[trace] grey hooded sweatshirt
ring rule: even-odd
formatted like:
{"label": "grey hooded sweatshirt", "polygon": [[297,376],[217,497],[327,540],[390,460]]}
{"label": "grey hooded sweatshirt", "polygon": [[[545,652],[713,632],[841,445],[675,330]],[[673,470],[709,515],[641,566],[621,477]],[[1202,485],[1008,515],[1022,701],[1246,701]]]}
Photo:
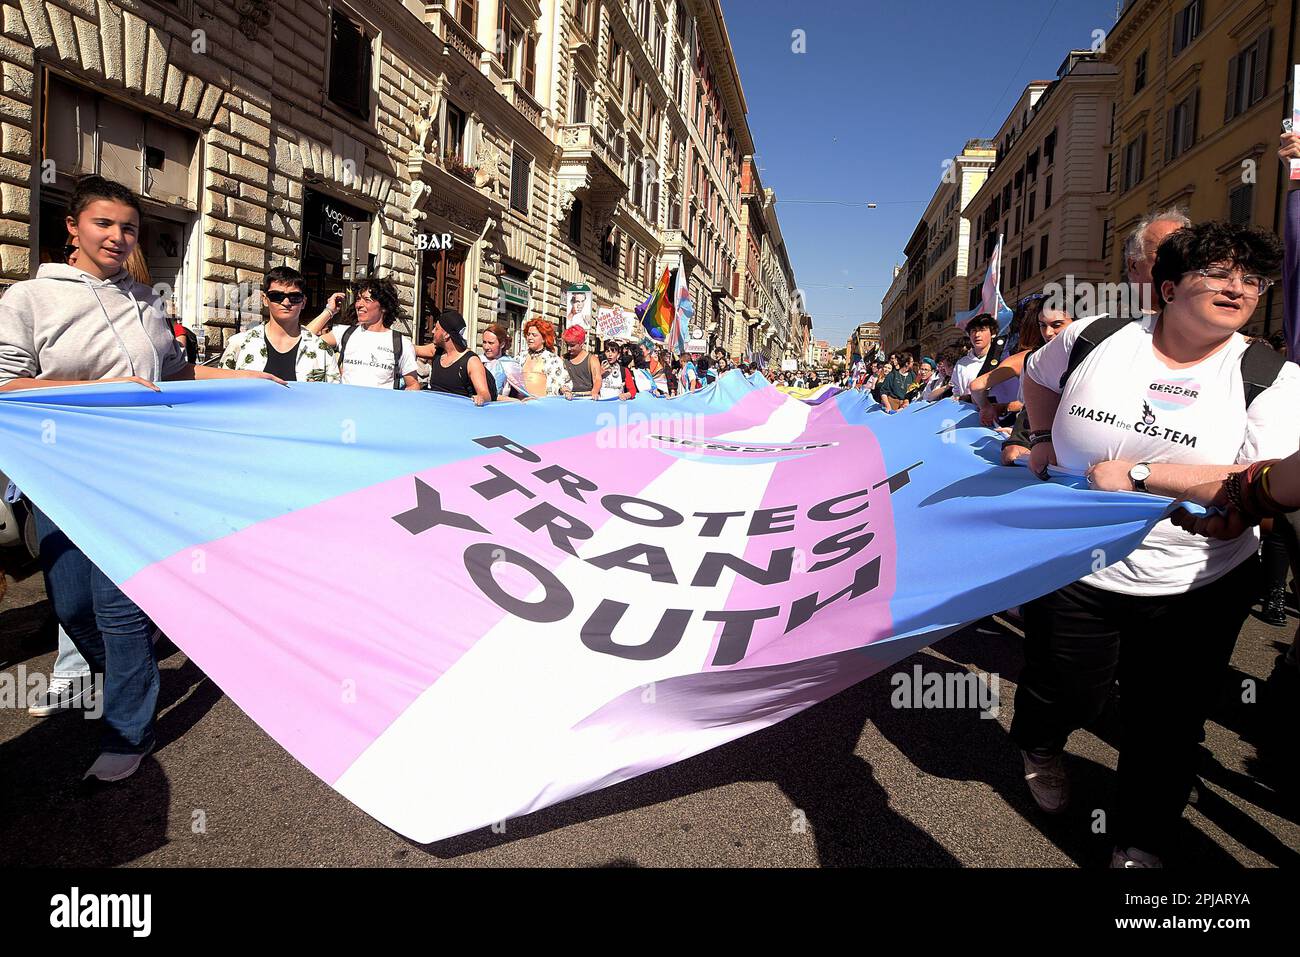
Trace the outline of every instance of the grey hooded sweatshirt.
{"label": "grey hooded sweatshirt", "polygon": [[110,279],[98,280],[72,265],[49,263],[40,265],[35,279],[14,283],[0,299],[0,385],[21,377],[62,380],[84,380],[136,376],[152,381],[163,380],[182,371],[187,363],[154,290],[131,279],[125,270]]}

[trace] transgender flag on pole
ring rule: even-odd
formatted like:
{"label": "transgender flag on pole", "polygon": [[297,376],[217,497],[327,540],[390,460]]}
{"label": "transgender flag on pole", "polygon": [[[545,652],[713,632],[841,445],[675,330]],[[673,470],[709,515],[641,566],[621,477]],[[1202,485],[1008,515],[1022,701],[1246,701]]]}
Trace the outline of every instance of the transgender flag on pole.
{"label": "transgender flag on pole", "polygon": [[956,315],[955,324],[964,330],[971,319],[976,315],[987,313],[998,318],[1000,326],[1004,329],[1014,314],[1003,299],[1000,290],[1003,244],[1003,236],[999,235],[998,243],[990,257],[984,281],[981,290],[981,302],[977,308]]}

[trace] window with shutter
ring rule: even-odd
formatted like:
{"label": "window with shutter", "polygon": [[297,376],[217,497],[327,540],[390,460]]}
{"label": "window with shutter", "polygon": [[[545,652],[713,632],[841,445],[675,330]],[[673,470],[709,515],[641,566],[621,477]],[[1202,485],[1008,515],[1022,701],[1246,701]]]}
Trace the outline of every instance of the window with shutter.
{"label": "window with shutter", "polygon": [[568,236],[570,244],[581,247],[582,235],[583,204],[581,200],[575,199],[571,208],[570,213]]}
{"label": "window with shutter", "polygon": [[1173,26],[1173,56],[1177,56],[1191,44],[1199,36],[1201,25],[1201,0],[1193,0],[1181,9],[1175,16]]}
{"label": "window with shutter", "polygon": [[1050,208],[1052,201],[1053,176],[1048,175],[1045,180],[1044,204],[1043,205],[1044,210]]}
{"label": "window with shutter", "polygon": [[1136,59],[1134,65],[1134,84],[1133,93],[1135,94],[1141,91],[1145,87],[1147,80],[1147,51],[1143,51]]}
{"label": "window with shutter", "polygon": [[529,208],[529,191],[531,187],[531,159],[524,154],[517,147],[512,151],[511,190],[510,201],[512,209],[527,215]]}
{"label": "window with shutter", "polygon": [[454,12],[456,20],[472,34],[476,33],[477,25],[477,0],[456,0],[456,6]]}
{"label": "window with shutter", "polygon": [[1197,120],[1197,106],[1199,99],[1199,90],[1194,90],[1174,107],[1169,115],[1167,129],[1168,142],[1166,152],[1167,160],[1172,160],[1189,150],[1195,143]]}
{"label": "window with shutter", "polygon": [[573,100],[571,106],[571,122],[577,124],[584,124],[588,122],[588,91],[583,81],[575,77],[574,84]]}
{"label": "window with shutter", "polygon": [[1229,222],[1238,225],[1250,224],[1253,218],[1253,184],[1243,184],[1232,190],[1229,194]]}
{"label": "window with shutter", "polygon": [[1048,260],[1049,244],[1049,240],[1048,235],[1044,234],[1041,238],[1039,255],[1040,269],[1046,268]]}
{"label": "window with shutter", "polygon": [[334,104],[367,121],[370,113],[370,98],[371,52],[370,43],[362,28],[335,10],[331,16],[331,36],[329,89],[328,96]]}

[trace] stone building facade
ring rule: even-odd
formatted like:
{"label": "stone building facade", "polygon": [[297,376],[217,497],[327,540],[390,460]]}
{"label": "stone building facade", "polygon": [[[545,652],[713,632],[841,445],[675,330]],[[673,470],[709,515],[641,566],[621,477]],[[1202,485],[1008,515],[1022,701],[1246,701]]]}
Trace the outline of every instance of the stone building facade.
{"label": "stone building facade", "polygon": [[[1223,220],[1254,224],[1281,236],[1285,178],[1276,157],[1280,117],[1290,114],[1288,89],[1299,28],[1293,4],[1230,2],[1226,0],[1126,0],[1119,20],[1106,37],[1106,59],[1118,68],[1117,93],[1109,117],[1110,133],[1106,161],[1111,199],[1098,241],[1109,279],[1118,282],[1125,278],[1124,240],[1140,219],[1151,212],[1180,206],[1194,221]],[[1283,303],[1280,288],[1273,288],[1263,298],[1245,332],[1260,335],[1281,329]]]}
{"label": "stone building facade", "polygon": [[7,282],[30,277],[39,262],[62,257],[64,207],[76,176],[96,172],[132,186],[145,200],[141,242],[155,283],[172,291],[176,314],[214,343],[256,318],[260,277],[270,265],[291,264],[307,274],[310,310],[344,286],[344,234],[361,223],[363,271],[393,278],[408,313],[406,329],[423,339],[422,315],[456,307],[478,328],[497,320],[517,329],[532,314],[563,322],[568,288],[590,287],[596,304],[630,308],[646,298],[665,267],[686,268],[700,333],[720,340],[734,320],[740,225],[740,160],[754,151],[738,74],[717,0],[245,0],[9,0],[0,23],[0,278]]}
{"label": "stone building facade", "polygon": [[1053,284],[1076,284],[1078,288],[1107,281],[1107,265],[1100,242],[1108,201],[1106,159],[1111,105],[1116,93],[1116,67],[1103,61],[1096,50],[1072,51],[1061,65],[1056,81],[1030,83],[998,132],[996,163],[978,192],[969,200],[964,215],[975,224],[970,243],[970,270],[973,277],[963,310],[978,305],[982,280],[1000,234],[1003,238],[1001,292],[1010,306],[1026,295],[1045,292]]}

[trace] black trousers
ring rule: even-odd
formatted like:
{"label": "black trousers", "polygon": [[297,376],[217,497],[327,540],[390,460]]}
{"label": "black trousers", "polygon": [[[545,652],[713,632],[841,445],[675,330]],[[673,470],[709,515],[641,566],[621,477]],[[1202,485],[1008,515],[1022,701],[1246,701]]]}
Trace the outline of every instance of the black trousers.
{"label": "black trousers", "polygon": [[1011,737],[1023,748],[1046,755],[1062,752],[1070,734],[1100,716],[1117,670],[1122,668],[1121,745],[1118,766],[1119,800],[1108,829],[1118,847],[1135,847],[1160,855],[1167,853],[1190,792],[1204,723],[1226,678],[1228,662],[1257,590],[1260,563],[1253,557],[1216,581],[1180,595],[1151,597],[1116,594],[1077,582],[1023,606],[1026,663],[1016,695]]}
{"label": "black trousers", "polygon": [[1265,584],[1263,598],[1274,589],[1285,587],[1289,568],[1296,577],[1295,589],[1300,596],[1300,543],[1297,539],[1296,524],[1296,513],[1275,519],[1272,531],[1263,535],[1261,552]]}

